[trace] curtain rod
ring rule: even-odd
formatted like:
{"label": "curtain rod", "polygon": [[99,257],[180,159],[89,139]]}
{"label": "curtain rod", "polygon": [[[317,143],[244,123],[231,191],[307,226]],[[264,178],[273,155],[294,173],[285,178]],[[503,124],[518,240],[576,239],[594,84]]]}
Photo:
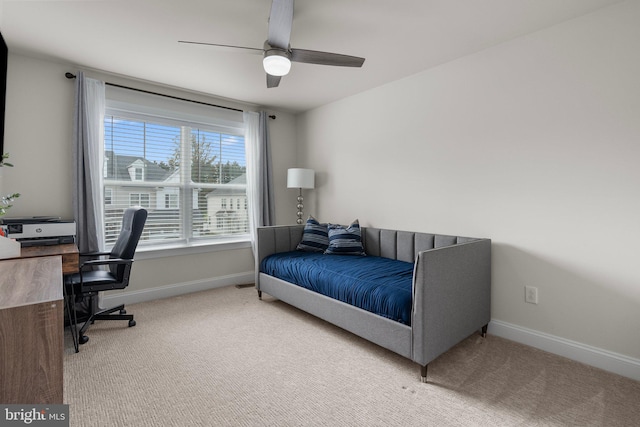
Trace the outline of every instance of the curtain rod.
{"label": "curtain rod", "polygon": [[[179,97],[146,90],[125,86],[108,82],[105,82],[105,85],[131,90],[154,95],[161,96],[173,99],[195,103],[234,111],[243,112],[243,110],[235,108],[223,106],[218,105]],[[69,79],[74,79],[77,77],[75,75],[69,72],[65,72],[65,77]],[[273,115],[269,115],[268,117],[275,120],[277,116]]]}

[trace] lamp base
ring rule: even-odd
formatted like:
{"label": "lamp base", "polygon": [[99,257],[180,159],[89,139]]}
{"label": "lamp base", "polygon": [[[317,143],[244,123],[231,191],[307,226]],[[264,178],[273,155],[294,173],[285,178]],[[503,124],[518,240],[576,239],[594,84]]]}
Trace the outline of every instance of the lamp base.
{"label": "lamp base", "polygon": [[297,198],[298,203],[297,206],[298,211],[297,212],[297,218],[296,223],[298,224],[302,224],[303,222],[303,202],[302,189],[298,190],[300,191],[299,195]]}

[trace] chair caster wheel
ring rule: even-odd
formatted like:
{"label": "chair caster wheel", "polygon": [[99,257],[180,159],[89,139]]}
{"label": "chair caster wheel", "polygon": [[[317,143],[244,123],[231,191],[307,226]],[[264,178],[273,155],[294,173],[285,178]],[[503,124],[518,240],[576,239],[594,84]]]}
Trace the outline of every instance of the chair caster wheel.
{"label": "chair caster wheel", "polygon": [[121,315],[125,315],[127,313],[125,309],[121,309],[123,310],[120,310],[119,314]]}
{"label": "chair caster wheel", "polygon": [[128,326],[131,327],[132,327],[136,325],[136,321],[135,320],[131,320],[128,322]]}
{"label": "chair caster wheel", "polygon": [[79,344],[84,344],[88,342],[89,341],[89,337],[84,335],[81,336],[80,335],[78,340]]}

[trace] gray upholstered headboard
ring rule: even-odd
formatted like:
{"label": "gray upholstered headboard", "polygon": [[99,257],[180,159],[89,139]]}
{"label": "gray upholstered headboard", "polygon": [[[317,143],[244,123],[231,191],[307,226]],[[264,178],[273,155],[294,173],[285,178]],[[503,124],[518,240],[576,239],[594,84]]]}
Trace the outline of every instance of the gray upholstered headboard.
{"label": "gray upholstered headboard", "polygon": [[[474,238],[414,232],[400,231],[367,227],[362,227],[361,232],[363,244],[366,253],[373,256],[380,256],[410,262],[414,262],[418,253],[425,250],[434,249],[446,246],[478,240]],[[304,225],[293,225],[289,226],[258,227],[258,266],[264,257],[276,253],[295,250],[302,237]]]}
{"label": "gray upholstered headboard", "polygon": [[362,227],[361,231],[364,249],[366,253],[373,256],[379,256],[409,262],[414,262],[418,252],[476,240],[478,239],[472,238],[435,234],[391,230],[366,227]]}

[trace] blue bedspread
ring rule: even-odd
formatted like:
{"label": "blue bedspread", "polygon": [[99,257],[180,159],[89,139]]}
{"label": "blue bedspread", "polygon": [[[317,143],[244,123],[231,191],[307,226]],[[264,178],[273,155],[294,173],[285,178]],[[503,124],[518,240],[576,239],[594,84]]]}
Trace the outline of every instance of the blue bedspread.
{"label": "blue bedspread", "polygon": [[300,251],[293,251],[271,255],[262,261],[260,271],[267,274],[379,315],[410,326],[411,318],[413,263],[372,256],[327,255]]}

